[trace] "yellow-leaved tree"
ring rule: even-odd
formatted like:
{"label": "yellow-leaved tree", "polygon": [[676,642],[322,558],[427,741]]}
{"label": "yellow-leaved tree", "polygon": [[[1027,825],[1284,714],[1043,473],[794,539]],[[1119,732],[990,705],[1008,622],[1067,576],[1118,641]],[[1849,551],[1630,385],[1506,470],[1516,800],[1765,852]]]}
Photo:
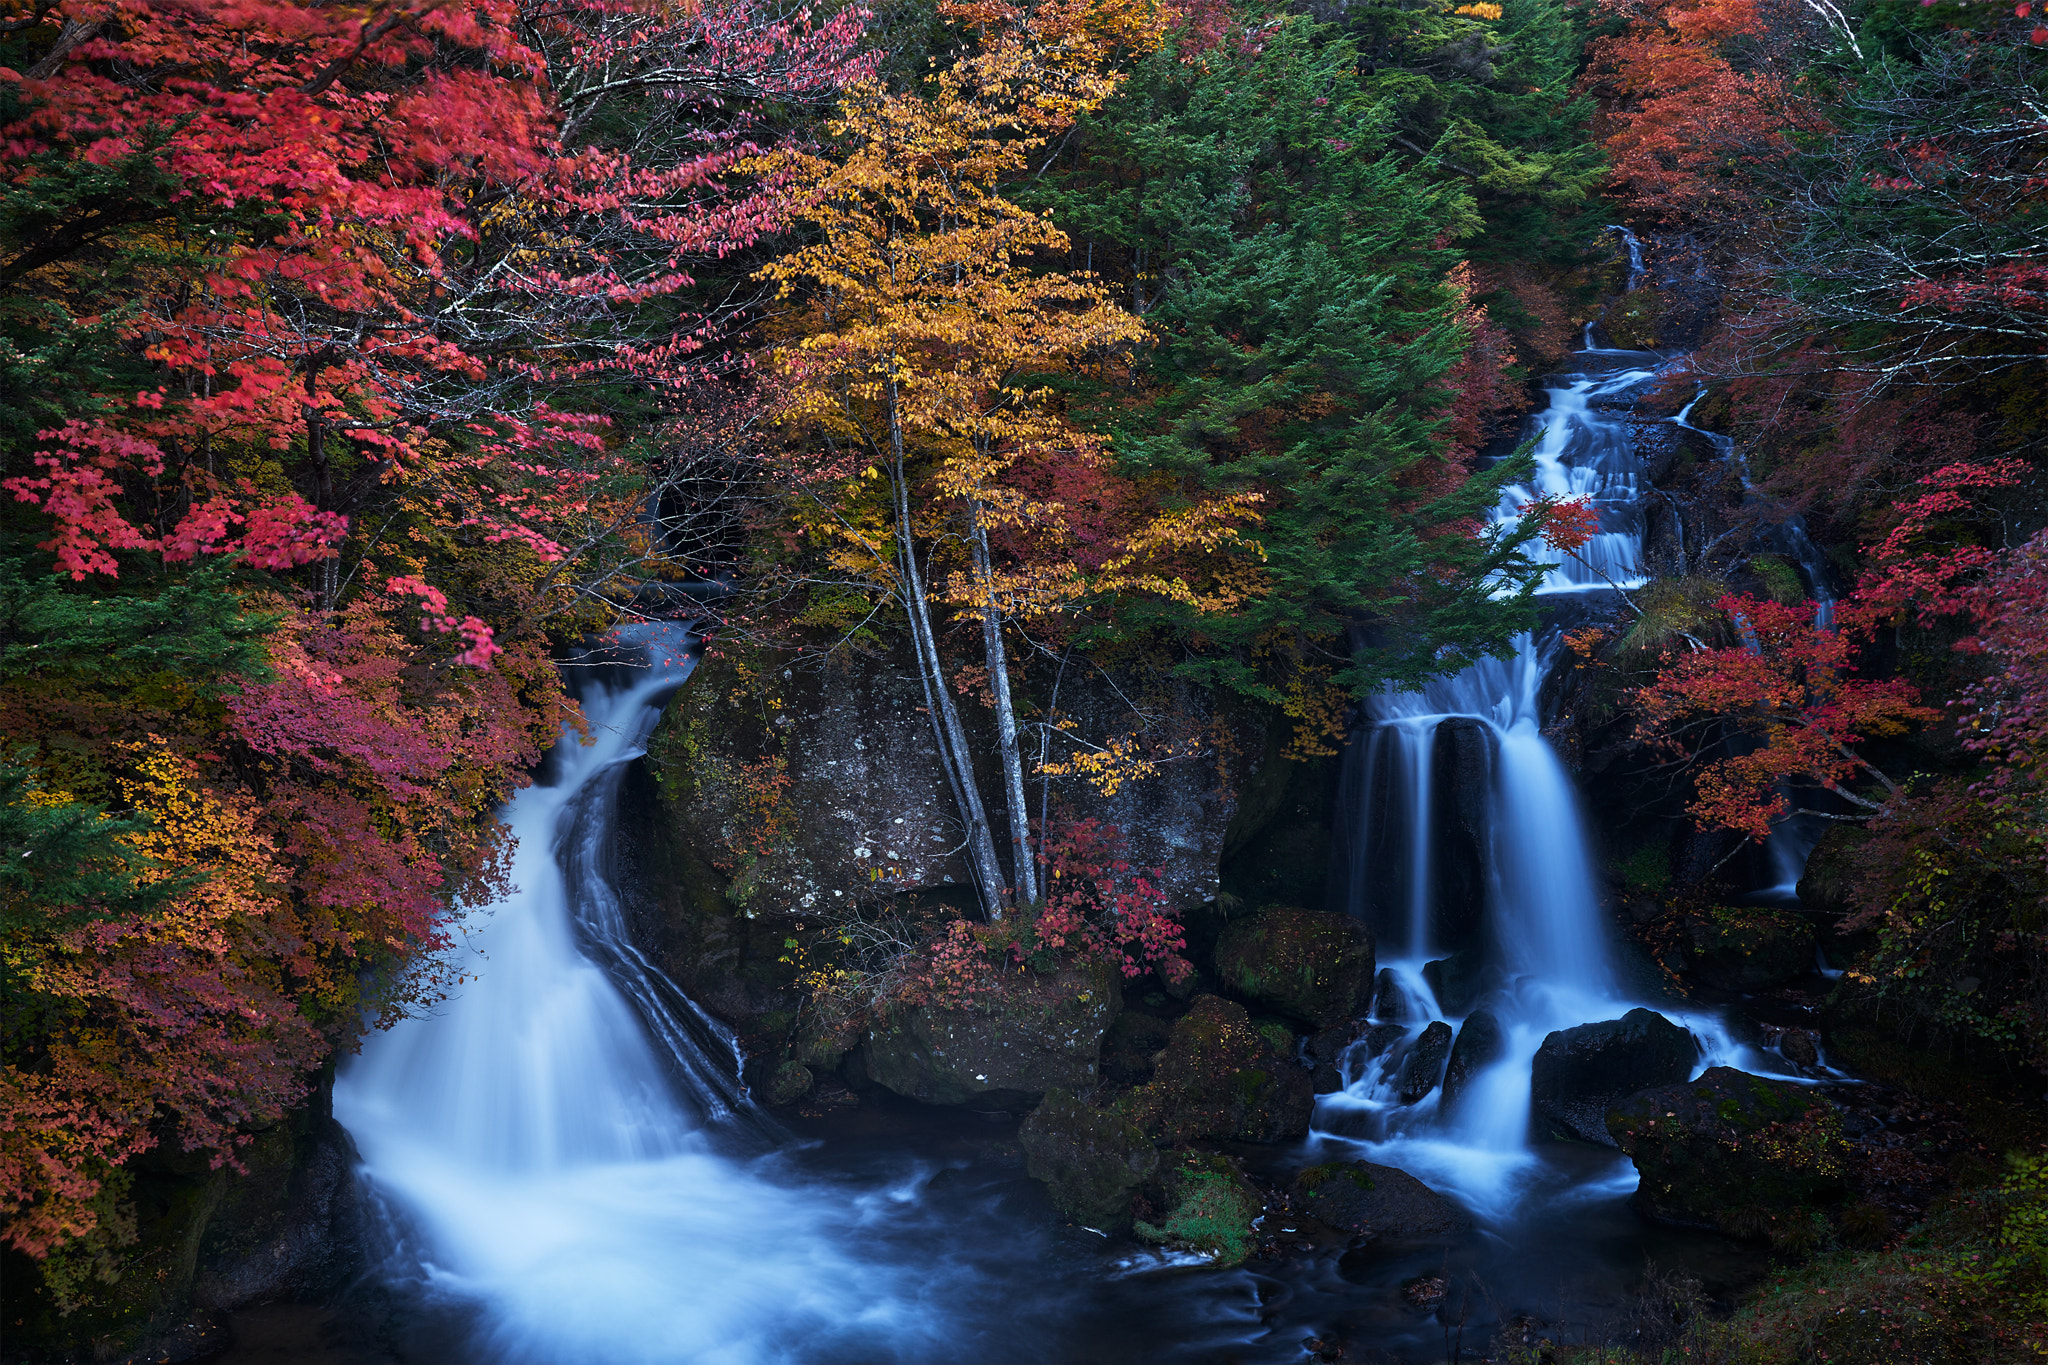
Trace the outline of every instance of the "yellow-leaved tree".
{"label": "yellow-leaved tree", "polygon": [[[829,127],[836,144],[826,155],[785,154],[775,168],[819,187],[803,214],[817,239],[764,269],[784,300],[798,304],[798,341],[775,352],[785,427],[853,459],[852,489],[872,484],[875,496],[832,499],[812,520],[839,568],[893,597],[906,614],[938,750],[966,827],[968,858],[986,911],[997,917],[1012,896],[1028,904],[1040,899],[1004,624],[1061,610],[1085,594],[1130,587],[1196,600],[1194,590],[1170,574],[1146,569],[1155,543],[1215,546],[1251,515],[1252,496],[1238,495],[1163,511],[1129,537],[1123,552],[1088,572],[1070,556],[1045,552],[1000,563],[990,533],[1056,547],[1064,508],[1007,478],[1024,461],[1106,466],[1101,439],[1069,424],[1041,377],[1140,340],[1144,324],[1114,303],[1092,275],[1045,269],[1070,246],[1055,224],[1003,197],[1002,182],[1028,168],[1030,153],[1114,91],[1117,52],[1159,42],[1155,12],[1116,1],[1044,6],[1028,15],[1006,7],[949,7],[949,15],[980,25],[981,43],[917,91],[895,93],[872,81],[850,90]],[[939,647],[935,603],[978,617],[1002,767],[1010,857],[1007,877]]]}

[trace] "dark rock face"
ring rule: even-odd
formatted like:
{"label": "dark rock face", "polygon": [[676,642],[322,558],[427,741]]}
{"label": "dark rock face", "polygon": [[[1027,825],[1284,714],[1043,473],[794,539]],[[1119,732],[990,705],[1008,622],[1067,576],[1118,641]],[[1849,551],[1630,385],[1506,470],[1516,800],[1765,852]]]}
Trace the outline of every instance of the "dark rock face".
{"label": "dark rock face", "polygon": [[1216,946],[1215,961],[1219,981],[1233,994],[1321,1030],[1366,1013],[1370,1002],[1375,964],[1373,936],[1363,923],[1347,915],[1285,906],[1267,906],[1251,918],[1235,920],[1225,927]]}
{"label": "dark rock face", "polygon": [[1294,1057],[1282,1053],[1254,1028],[1242,1006],[1213,996],[1201,996],[1173,1027],[1168,1045],[1159,1056],[1153,1080],[1124,1098],[1145,1131],[1158,1141],[1175,1146],[1203,1140],[1231,1140],[1272,1143],[1306,1135],[1315,1099],[1309,1076]]}
{"label": "dark rock face", "polygon": [[1481,720],[1459,717],[1438,724],[1433,752],[1432,795],[1436,810],[1432,852],[1434,895],[1431,929],[1433,942],[1452,945],[1468,944],[1479,932],[1485,913],[1492,777],[1496,736]]}
{"label": "dark rock face", "polygon": [[1132,1193],[1156,1172],[1160,1160],[1157,1148],[1136,1122],[1127,1103],[1098,1109],[1064,1090],[1053,1090],[1019,1128],[1018,1141],[1025,1151],[1029,1175],[1046,1185],[1057,1208],[1069,1218],[1102,1231],[1121,1231],[1130,1224]]}
{"label": "dark rock face", "polygon": [[1422,974],[1444,1014],[1461,1015],[1468,1012],[1485,991],[1487,974],[1482,957],[1476,950],[1464,950],[1447,958],[1425,963]]}
{"label": "dark rock face", "polygon": [[1435,1089],[1443,1075],[1453,1044],[1453,1034],[1449,1024],[1437,1019],[1426,1027],[1412,1045],[1402,1064],[1399,1081],[1400,1092],[1405,1102],[1412,1103],[1421,1099]]}
{"label": "dark rock face", "polygon": [[1839,1115],[1833,1105],[1811,1090],[1718,1066],[1689,1082],[1644,1090],[1615,1107],[1605,1120],[1615,1142],[1632,1158],[1642,1178],[1634,1203],[1646,1217],[1672,1224],[1712,1228],[1731,1236],[1767,1240],[1790,1249],[1812,1244],[1816,1207],[1840,1200],[1849,1190],[1848,1156]]}
{"label": "dark rock face", "polygon": [[1389,1023],[1401,1023],[1407,1020],[1409,1009],[1408,1002],[1392,969],[1382,969],[1376,979],[1371,1010],[1373,1017]]}
{"label": "dark rock face", "polygon": [[1766,990],[1811,974],[1815,963],[1816,933],[1805,917],[1788,912],[1746,908],[1719,908],[1692,915],[1686,925],[1688,970],[1701,981],[1720,989],[1738,992]]}
{"label": "dark rock face", "polygon": [[349,1272],[352,1249],[340,1228],[353,1195],[355,1152],[345,1130],[323,1113],[262,1133],[241,1155],[248,1174],[229,1178],[200,1238],[192,1301],[201,1308],[230,1309],[328,1290]]}
{"label": "dark rock face", "polygon": [[1476,1075],[1501,1057],[1506,1049],[1506,1036],[1496,1017],[1490,1010],[1481,1009],[1473,1012],[1459,1029],[1442,1084],[1446,1102],[1455,1100]]}
{"label": "dark rock face", "polygon": [[1170,1022],[1135,1009],[1127,1009],[1118,1016],[1103,1040],[1101,1065],[1103,1078],[1117,1085],[1141,1085],[1153,1078],[1156,1055],[1167,1046],[1171,1031]]}
{"label": "dark rock face", "polygon": [[1363,1235],[1397,1238],[1442,1236],[1468,1230],[1472,1222],[1463,1211],[1407,1172],[1363,1161],[1314,1166],[1298,1174],[1293,1185],[1313,1217],[1337,1229]]}
{"label": "dark rock face", "polygon": [[971,1009],[928,1005],[898,1010],[870,1030],[865,1046],[867,1076],[904,1097],[934,1104],[978,1103],[991,1108],[1023,1108],[1054,1088],[1085,1092],[1098,1084],[1102,1039],[1122,1005],[1119,973],[1103,964],[1067,965],[1052,973],[1003,974],[1001,989],[978,998]]}
{"label": "dark rock face", "polygon": [[803,1063],[793,1060],[783,1064],[772,1074],[767,1093],[769,1103],[780,1106],[794,1104],[808,1096],[815,1087],[815,1076]]}
{"label": "dark rock face", "polygon": [[1537,1053],[1532,1068],[1532,1103],[1538,1118],[1555,1136],[1617,1146],[1606,1125],[1606,1112],[1624,1098],[1639,1091],[1685,1080],[1698,1057],[1697,1045],[1689,1033],[1658,1014],[1640,1007],[1617,1019],[1550,1033]]}

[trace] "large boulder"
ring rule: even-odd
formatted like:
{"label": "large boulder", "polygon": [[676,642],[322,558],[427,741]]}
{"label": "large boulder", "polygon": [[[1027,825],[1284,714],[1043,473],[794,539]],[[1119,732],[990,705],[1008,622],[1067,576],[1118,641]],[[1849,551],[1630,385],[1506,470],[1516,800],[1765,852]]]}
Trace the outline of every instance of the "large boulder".
{"label": "large boulder", "polygon": [[1363,922],[1347,915],[1286,906],[1268,906],[1249,918],[1234,921],[1225,928],[1214,951],[1218,979],[1232,994],[1320,1030],[1368,1012],[1375,968],[1372,933]]}
{"label": "large boulder", "polygon": [[1470,1229],[1471,1219],[1458,1207],[1413,1176],[1399,1169],[1360,1161],[1328,1164],[1307,1168],[1296,1177],[1293,1188],[1312,1217],[1334,1228],[1366,1236],[1399,1238],[1441,1236]]}
{"label": "large boulder", "polygon": [[1128,1102],[1098,1108],[1063,1090],[1053,1090],[1019,1128],[1018,1140],[1026,1155],[1028,1174],[1046,1185],[1056,1207],[1069,1218],[1097,1230],[1118,1231],[1130,1225],[1132,1193],[1158,1171],[1160,1152],[1132,1116]]}
{"label": "large boulder", "polygon": [[1431,1022],[1411,1045],[1401,1067],[1399,1078],[1399,1088],[1403,1101],[1410,1103],[1418,1101],[1434,1090],[1443,1076],[1453,1045],[1453,1034],[1449,1025],[1440,1019]]}
{"label": "large boulder", "polygon": [[1691,1034],[1653,1011],[1638,1008],[1617,1019],[1550,1033],[1537,1053],[1532,1066],[1532,1104],[1537,1118],[1553,1135],[1610,1146],[1616,1145],[1606,1126],[1606,1112],[1621,1100],[1643,1089],[1684,1081],[1698,1060],[1698,1048]]}
{"label": "large boulder", "polygon": [[1079,1092],[1093,1089],[1099,1082],[1102,1038],[1121,1007],[1120,975],[1102,963],[1064,964],[1052,973],[1001,973],[996,989],[978,995],[971,1006],[954,1008],[929,1004],[895,1010],[869,1030],[865,1052],[867,1078],[901,1095],[929,1104],[968,1104],[989,1108],[1024,1108],[1055,1088]]}
{"label": "large boulder", "polygon": [[1426,963],[1422,971],[1423,979],[1435,997],[1442,1012],[1448,1015],[1462,1015],[1468,1012],[1485,991],[1489,974],[1481,954],[1473,950],[1464,950],[1448,957]]}
{"label": "large boulder", "polygon": [[1784,911],[1745,907],[1710,909],[1687,917],[1687,968],[1700,981],[1725,991],[1748,992],[1770,989],[1810,974],[1815,969],[1816,934],[1810,922],[1801,915]]}
{"label": "large boulder", "polygon": [[1258,1238],[1252,1223],[1263,1212],[1264,1200],[1227,1157],[1209,1153],[1189,1153],[1168,1170],[1162,1182],[1166,1212],[1157,1224],[1139,1219],[1133,1229],[1141,1239],[1210,1256],[1218,1267],[1234,1267],[1248,1258]]}
{"label": "large boulder", "polygon": [[1507,1043],[1506,1035],[1496,1016],[1490,1010],[1480,1009],[1473,1012],[1459,1028],[1442,1084],[1446,1103],[1454,1101],[1479,1073],[1505,1055]]}
{"label": "large boulder", "polygon": [[1241,1005],[1213,996],[1200,996],[1174,1025],[1166,1048],[1158,1056],[1152,1081],[1130,1093],[1126,1101],[1147,1133],[1166,1145],[1183,1145],[1205,1139],[1272,1143],[1306,1136],[1315,1101],[1309,1073],[1256,1029]]}
{"label": "large boulder", "polygon": [[1717,1066],[1691,1081],[1644,1090],[1616,1106],[1605,1119],[1612,1138],[1635,1164],[1642,1178],[1634,1200],[1639,1212],[1658,1222],[1712,1229],[1735,1237],[1766,1240],[1786,1249],[1808,1248],[1817,1238],[1818,1208],[1839,1201],[1849,1190],[1847,1147],[1838,1110],[1814,1090]]}

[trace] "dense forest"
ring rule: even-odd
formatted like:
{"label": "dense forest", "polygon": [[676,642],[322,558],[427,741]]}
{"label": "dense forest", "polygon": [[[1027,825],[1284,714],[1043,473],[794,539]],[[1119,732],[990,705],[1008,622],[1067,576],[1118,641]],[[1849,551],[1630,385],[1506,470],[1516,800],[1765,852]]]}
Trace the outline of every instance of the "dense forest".
{"label": "dense forest", "polygon": [[[937,1105],[961,1101],[887,1072],[883,1033],[919,1011],[1003,1020],[1003,992],[1084,978],[1163,1004],[1120,1097],[1030,1083],[1024,1144],[1062,1217],[1244,1260],[1208,1150],[1304,1133],[1194,1122],[1202,1088],[1163,1091],[1182,1031],[1282,1066],[1377,1001],[1370,935],[1357,1009],[1288,1005],[1236,962],[1246,925],[1346,910],[1322,890],[1345,765],[1396,696],[1542,648],[1544,734],[1585,789],[1603,933],[1671,1001],[1799,989],[1831,1065],[1919,1118],[1858,1147],[1858,1108],[1791,1110],[1727,1143],[1786,1179],[1787,1226],[1664,1214],[1749,1248],[1758,1269],[1736,1288],[1652,1275],[1629,1317],[1460,1340],[1465,1358],[1504,1361],[2022,1361],[2048,1338],[2048,400],[2048,16],[1978,0],[907,0],[786,10],[764,0],[14,1],[0,32],[0,1179],[7,1360],[158,1359],[190,1305],[199,1226],[277,1133],[306,1135],[350,1057],[399,1020],[429,1018],[485,973],[462,913],[522,887],[504,803],[540,780],[549,748],[593,744],[592,660],[665,639],[700,671],[649,746],[645,817],[719,826],[674,865],[736,925],[749,1005],[663,966],[739,1035],[757,1099],[815,1104],[847,1076]],[[813,815],[791,747],[838,726],[801,700],[883,669],[900,749],[925,754],[948,875],[871,870],[787,890],[773,872]],[[1538,383],[1583,357],[1627,353],[1655,371],[1623,400],[1644,468],[1639,505],[1545,479]],[[1183,1172],[1077,1195],[1031,1143],[1060,1105]],[[1177,780],[1232,794],[1200,875],[1179,876],[1136,800]],[[1327,925],[1274,954],[1310,977],[1354,950]],[[1142,1015],[1094,1025],[1104,1074]],[[1791,844],[1797,899],[1756,897]],[[1603,550],[1637,516],[1639,563]],[[1614,1130],[1649,1182],[1651,1139]],[[1717,979],[1703,961],[1792,962]]]}

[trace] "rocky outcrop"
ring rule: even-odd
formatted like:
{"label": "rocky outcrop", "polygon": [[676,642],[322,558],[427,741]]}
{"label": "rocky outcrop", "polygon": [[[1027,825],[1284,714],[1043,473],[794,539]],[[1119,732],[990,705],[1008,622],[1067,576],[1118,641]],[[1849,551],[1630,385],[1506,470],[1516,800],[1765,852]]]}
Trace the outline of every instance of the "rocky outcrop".
{"label": "rocky outcrop", "polygon": [[1481,1009],[1473,1012],[1459,1028],[1442,1084],[1446,1103],[1454,1101],[1481,1071],[1500,1059],[1506,1052],[1506,1036],[1497,1018],[1490,1010]]}
{"label": "rocky outcrop", "polygon": [[996,988],[976,996],[970,1007],[950,1008],[932,1004],[896,1009],[870,1029],[863,1049],[867,1078],[902,1096],[932,1104],[969,1104],[990,1108],[1025,1108],[1051,1090],[1090,1091],[1099,1083],[1102,1039],[1121,1008],[1120,974],[1103,963],[1064,965],[1050,973],[1023,972],[998,974]]}
{"label": "rocky outcrop", "polygon": [[1161,1160],[1157,1147],[1136,1121],[1128,1105],[1096,1107],[1064,1090],[1053,1090],[1019,1128],[1018,1140],[1025,1153],[1029,1175],[1045,1184],[1055,1205],[1064,1216],[1101,1231],[1120,1231],[1130,1225],[1132,1194],[1157,1171]]}
{"label": "rocky outcrop", "polygon": [[1232,920],[1223,931],[1215,950],[1216,979],[1232,994],[1320,1030],[1364,1014],[1370,1005],[1375,967],[1373,935],[1362,922],[1346,915],[1287,906],[1266,906],[1254,916]]}
{"label": "rocky outcrop", "polygon": [[1308,1072],[1254,1028],[1241,1005],[1213,996],[1201,996],[1173,1027],[1168,1044],[1158,1057],[1154,1078],[1122,1100],[1145,1131],[1164,1144],[1181,1145],[1210,1139],[1270,1143],[1306,1136],[1315,1099]]}
{"label": "rocky outcrop", "polygon": [[1402,1063],[1399,1079],[1399,1088],[1404,1103],[1415,1103],[1436,1088],[1444,1074],[1453,1045],[1453,1033],[1449,1024],[1441,1020],[1431,1022],[1411,1045]]}
{"label": "rocky outcrop", "polygon": [[1461,1015],[1468,1012],[1487,990],[1489,974],[1482,956],[1477,950],[1467,949],[1445,958],[1426,963],[1422,970],[1422,975],[1445,1015]]}
{"label": "rocky outcrop", "polygon": [[1305,1209],[1319,1221],[1342,1231],[1369,1237],[1418,1238],[1451,1235],[1471,1228],[1471,1220],[1463,1211],[1415,1177],[1395,1168],[1364,1162],[1344,1162],[1309,1167],[1296,1177],[1293,1188]]}
{"label": "rocky outcrop", "polygon": [[1817,936],[1810,922],[1796,913],[1747,907],[1720,907],[1700,911],[1686,917],[1685,968],[1700,982],[1730,992],[1754,992],[1782,985],[1814,972]]}
{"label": "rocky outcrop", "polygon": [[1137,1220],[1133,1230],[1144,1240],[1209,1256],[1217,1267],[1233,1267],[1246,1260],[1257,1242],[1253,1222],[1261,1214],[1265,1202],[1228,1157],[1207,1153],[1190,1153],[1169,1167],[1161,1184],[1165,1213],[1157,1222]]}
{"label": "rocky outcrop", "polygon": [[1652,1087],[1683,1081],[1696,1063],[1699,1051],[1691,1034],[1653,1011],[1638,1008],[1617,1019],[1550,1033],[1537,1053],[1532,1066],[1532,1105],[1539,1121],[1554,1136],[1616,1146],[1606,1124],[1607,1111],[1626,1097]]}
{"label": "rocky outcrop", "polygon": [[1645,1090],[1617,1106],[1605,1120],[1613,1140],[1630,1156],[1642,1177],[1634,1201],[1640,1212],[1658,1222],[1714,1229],[1728,1235],[1791,1247],[1811,1246],[1818,1209],[1840,1200],[1849,1190],[1848,1151],[1836,1107],[1811,1090],[1717,1066],[1693,1081]]}

